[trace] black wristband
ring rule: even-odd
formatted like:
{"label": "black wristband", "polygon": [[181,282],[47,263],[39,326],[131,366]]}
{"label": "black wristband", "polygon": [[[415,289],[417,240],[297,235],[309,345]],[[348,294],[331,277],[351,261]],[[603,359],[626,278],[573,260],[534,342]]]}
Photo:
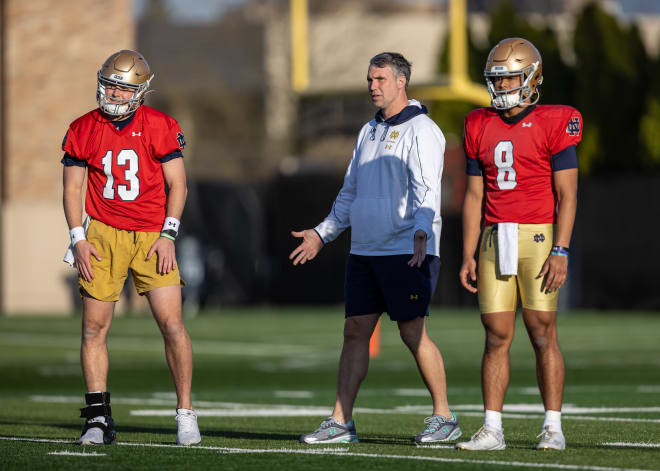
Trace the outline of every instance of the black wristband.
{"label": "black wristband", "polygon": [[164,229],[166,230],[162,230],[160,234],[163,237],[165,237],[174,241],[176,238],[178,234],[177,231],[170,229]]}
{"label": "black wristband", "polygon": [[552,249],[557,249],[561,251],[562,250],[568,253],[570,253],[570,251],[569,247],[559,246],[553,246]]}

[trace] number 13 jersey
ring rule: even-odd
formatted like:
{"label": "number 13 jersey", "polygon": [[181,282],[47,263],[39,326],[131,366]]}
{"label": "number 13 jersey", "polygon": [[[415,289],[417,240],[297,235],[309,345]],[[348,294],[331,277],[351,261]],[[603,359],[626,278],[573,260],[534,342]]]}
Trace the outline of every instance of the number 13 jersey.
{"label": "number 13 jersey", "polygon": [[163,162],[182,156],[181,152],[185,144],[179,125],[172,117],[142,104],[135,112],[130,122],[120,129],[97,109],[90,112],[77,119],[71,124],[63,141],[62,148],[69,156],[76,160],[76,165],[87,165],[88,177],[85,211],[93,218],[119,229],[149,232],[159,232],[165,218],[166,204],[165,183],[161,166]]}
{"label": "number 13 jersey", "polygon": [[537,105],[528,108],[511,119],[505,118],[493,108],[482,108],[474,110],[466,116],[464,124],[464,147],[467,160],[467,174],[474,176],[484,176],[485,205],[484,210],[485,225],[490,225],[500,222],[509,222],[533,224],[556,223],[556,198],[552,182],[552,172],[577,167],[575,148],[582,138],[582,117],[576,109],[561,105]]}

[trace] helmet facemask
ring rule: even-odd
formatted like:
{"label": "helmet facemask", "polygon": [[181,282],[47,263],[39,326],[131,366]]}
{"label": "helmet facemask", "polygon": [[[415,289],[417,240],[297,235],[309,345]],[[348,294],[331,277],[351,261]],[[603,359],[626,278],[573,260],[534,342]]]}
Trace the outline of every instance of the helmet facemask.
{"label": "helmet facemask", "polygon": [[[498,110],[505,110],[513,108],[517,106],[530,106],[537,103],[540,97],[538,87],[542,82],[543,78],[541,75],[536,81],[535,79],[540,73],[540,62],[537,61],[526,67],[520,70],[514,71],[508,71],[506,66],[494,66],[489,70],[484,71],[488,90],[491,97],[491,105]],[[503,90],[497,90],[494,83],[497,78],[506,77],[516,77],[520,77],[521,86],[514,88]]]}
{"label": "helmet facemask", "polygon": [[[99,107],[108,115],[115,117],[127,115],[133,112],[142,104],[151,80],[153,78],[153,74],[144,82],[138,85],[125,82],[106,77],[99,71],[97,75],[98,79],[98,84],[96,97]],[[106,87],[109,85],[132,90],[133,94],[131,98],[124,99],[117,97],[108,97],[106,93]]]}

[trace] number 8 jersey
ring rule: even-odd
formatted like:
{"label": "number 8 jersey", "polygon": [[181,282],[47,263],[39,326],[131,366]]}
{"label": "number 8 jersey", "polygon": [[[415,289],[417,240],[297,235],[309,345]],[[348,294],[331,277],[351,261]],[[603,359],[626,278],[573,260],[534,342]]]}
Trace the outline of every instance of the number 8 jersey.
{"label": "number 8 jersey", "polygon": [[63,162],[67,165],[88,166],[88,178],[85,210],[93,218],[119,229],[148,232],[159,232],[165,218],[166,204],[165,183],[161,166],[163,162],[183,156],[181,152],[185,144],[179,125],[172,117],[142,104],[123,127],[107,119],[98,108],[77,119],[71,124],[63,141],[62,148],[66,153]]}
{"label": "number 8 jersey", "polygon": [[467,161],[467,174],[473,176],[484,176],[485,198],[484,218],[486,226],[501,222],[509,222],[533,224],[556,223],[556,201],[552,181],[552,172],[577,167],[577,156],[575,148],[582,138],[582,117],[576,109],[561,105],[537,105],[531,106],[512,118],[506,118],[493,108],[482,108],[474,110],[466,116],[464,124],[464,145]]}

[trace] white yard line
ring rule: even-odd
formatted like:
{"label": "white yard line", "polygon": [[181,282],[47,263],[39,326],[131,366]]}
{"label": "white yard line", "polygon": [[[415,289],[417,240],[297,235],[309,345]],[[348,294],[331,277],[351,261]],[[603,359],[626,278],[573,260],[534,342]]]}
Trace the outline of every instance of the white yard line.
{"label": "white yard line", "polygon": [[[310,357],[319,353],[317,347],[306,345],[282,344],[270,344],[259,342],[239,342],[195,340],[195,354],[224,355],[235,355],[253,357]],[[0,344],[7,346],[35,346],[80,349],[80,335],[56,335],[41,333],[13,332],[1,332],[0,337]],[[109,341],[109,349],[117,351],[132,351],[162,353],[163,348],[161,339],[152,337],[128,336],[110,336]]]}
{"label": "white yard line", "polygon": [[88,457],[90,456],[95,457],[102,456],[106,456],[106,454],[104,453],[88,452],[89,453],[83,452],[73,452],[64,451],[60,452],[49,452],[48,455],[69,456],[81,456]]}
{"label": "white yard line", "polygon": [[312,391],[300,390],[292,391],[284,390],[277,390],[273,391],[273,395],[278,398],[311,398],[315,395]]}
{"label": "white yard line", "polygon": [[[320,417],[327,416],[331,413],[331,407],[287,406],[278,406],[268,408],[262,407],[258,408],[214,409],[196,409],[197,416],[214,417],[305,417],[316,416]],[[615,417],[573,416],[567,415],[562,417],[565,420],[609,422],[654,423],[660,423],[660,419],[651,419]],[[386,410],[359,408],[355,408],[354,412],[358,414],[397,414],[430,413],[426,406],[423,412],[407,410],[403,411],[395,409]],[[174,411],[169,409],[139,409],[130,411],[130,416],[174,416]],[[503,413],[502,418],[532,420],[543,420],[543,414],[511,414]],[[477,417],[484,417],[482,412],[462,412],[458,416]]]}
{"label": "white yard line", "polygon": [[[414,456],[390,454],[365,453],[351,452],[344,448],[279,448],[275,449],[196,446],[187,447],[175,445],[144,443],[117,442],[116,445],[123,446],[169,448],[177,448],[191,450],[210,450],[228,454],[290,454],[347,456],[362,458],[405,460],[448,463],[472,464],[502,466],[507,466],[519,468],[540,468],[581,471],[653,471],[646,469],[623,468],[565,464],[496,460],[478,460],[458,458],[448,458],[428,456]],[[45,443],[74,443],[61,440],[33,439],[21,437],[0,437],[0,440],[6,440]]]}
{"label": "white yard line", "polygon": [[660,443],[646,443],[642,442],[638,443],[628,442],[610,442],[606,443],[602,443],[601,446],[622,447],[633,447],[654,448],[660,448]]}
{"label": "white yard line", "polygon": [[[212,417],[293,417],[326,416],[331,412],[330,406],[304,406],[285,404],[259,404],[213,401],[195,401],[198,415]],[[653,423],[660,423],[660,419],[601,416],[570,415],[580,411],[593,411],[593,413],[655,413],[660,407],[619,408],[582,408],[566,405],[563,415],[563,420],[574,420],[608,422]],[[174,416],[175,399],[118,397],[113,399],[113,404],[137,406],[169,406],[171,409],[132,409],[130,414],[136,416]],[[543,416],[542,406],[531,404],[512,404],[504,407],[503,417],[513,419],[537,420]],[[361,414],[431,414],[430,405],[416,405],[414,406],[399,406],[389,409],[363,408],[355,408],[355,412]],[[59,403],[82,404],[82,396],[66,396],[30,395],[29,401],[41,403]],[[475,417],[483,417],[482,406],[478,404],[459,405],[452,406],[453,410],[460,411],[460,416]],[[530,414],[512,413],[507,411],[531,412]]]}

